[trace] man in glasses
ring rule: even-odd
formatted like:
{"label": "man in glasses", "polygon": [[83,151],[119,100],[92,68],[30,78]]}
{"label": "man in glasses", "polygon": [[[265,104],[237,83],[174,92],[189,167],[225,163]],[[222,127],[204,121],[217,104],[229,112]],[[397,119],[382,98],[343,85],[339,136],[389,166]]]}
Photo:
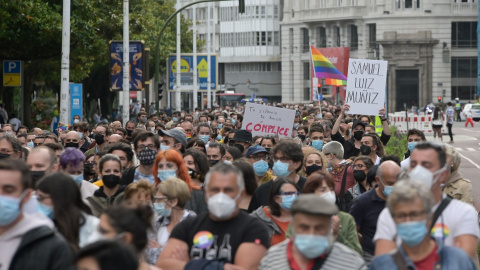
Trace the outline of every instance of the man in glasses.
{"label": "man in glasses", "polygon": [[268,171],[269,167],[268,162],[270,159],[268,151],[263,147],[259,145],[254,145],[248,149],[246,153],[246,157],[252,165],[254,170],[255,174],[256,181],[259,186],[273,179],[273,174]]}

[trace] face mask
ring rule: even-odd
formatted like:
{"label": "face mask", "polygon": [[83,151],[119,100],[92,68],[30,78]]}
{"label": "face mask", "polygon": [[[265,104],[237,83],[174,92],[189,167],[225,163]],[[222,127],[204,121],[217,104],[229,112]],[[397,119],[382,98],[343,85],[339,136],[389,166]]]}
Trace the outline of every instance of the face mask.
{"label": "face mask", "polygon": [[32,183],[32,185],[35,189],[36,185],[41,178],[45,175],[45,171],[31,171]]}
{"label": "face mask", "polygon": [[221,141],[222,139],[222,138],[221,134],[218,134],[216,139],[218,140],[216,141]]}
{"label": "face mask", "polygon": [[166,151],[170,150],[170,146],[166,146],[162,144],[160,146],[160,150],[162,151]]}
{"label": "face mask", "polygon": [[295,195],[289,195],[287,196],[281,196],[282,200],[281,204],[280,205],[282,208],[289,211],[293,203],[297,198],[299,196]]}
{"label": "face mask", "polygon": [[0,153],[0,160],[7,158],[11,157],[9,156],[11,155],[7,154]]}
{"label": "face mask", "polygon": [[301,139],[302,142],[305,141],[306,137],[307,136],[303,135],[300,134],[296,136]]}
{"label": "face mask", "polygon": [[211,167],[218,163],[219,160],[209,160],[210,167]]}
{"label": "face mask", "polygon": [[140,151],[137,153],[137,157],[139,160],[141,164],[148,165],[153,164],[154,161],[156,157],[158,151],[156,150],[152,150],[148,148],[143,149],[145,150]]}
{"label": "face mask", "polygon": [[170,169],[172,170],[159,170],[157,174],[157,176],[161,181],[165,181],[166,180],[170,177],[176,177],[176,170]]}
{"label": "face mask", "polygon": [[6,196],[0,195],[0,226],[5,226],[10,224],[17,219],[20,214],[20,204],[23,199],[26,195],[27,193],[24,191],[19,198],[10,197]]}
{"label": "face mask", "polygon": [[271,148],[265,148],[267,152],[269,152],[270,154]]}
{"label": "face mask", "polygon": [[234,126],[236,124],[236,120],[232,118],[231,117],[231,121]]}
{"label": "face mask", "polygon": [[236,200],[240,197],[241,193],[241,191],[240,190],[236,197],[232,199],[231,197],[222,192],[218,193],[214,195],[208,199],[208,209],[210,213],[214,216],[219,219],[225,219],[229,217],[233,214],[236,209]]}
{"label": "face mask", "polygon": [[363,131],[355,131],[353,134],[355,140],[359,141],[361,140],[364,133]]}
{"label": "face mask", "polygon": [[152,133],[155,133],[155,127],[151,127],[150,129]]}
{"label": "face mask", "polygon": [[104,175],[102,179],[104,185],[108,188],[113,188],[118,185],[120,181],[120,177],[116,175],[112,174],[108,175]]}
{"label": "face mask", "polygon": [[331,191],[327,192],[319,196],[324,198],[325,198],[325,199],[333,204],[335,204],[336,200],[336,195],[334,191]]}
{"label": "face mask", "polygon": [[194,170],[189,168],[188,171],[189,169],[189,174],[192,179],[198,178],[196,177],[199,176],[197,172]]}
{"label": "face mask", "polygon": [[104,137],[104,135],[100,134],[95,134],[94,138],[97,144],[101,145],[102,144],[105,142]]}
{"label": "face mask", "polygon": [[411,153],[415,147],[417,143],[418,142],[409,142],[408,145],[408,149]]}
{"label": "face mask", "polygon": [[140,118],[140,122],[144,124],[145,123],[147,122],[147,119],[145,118]]}
{"label": "face mask", "polygon": [[223,124],[218,124],[218,129],[222,129],[223,128]]}
{"label": "face mask", "polygon": [[422,242],[425,237],[427,233],[426,220],[421,221],[415,221],[399,223],[396,226],[398,235],[404,243],[408,246],[412,247],[416,246]]}
{"label": "face mask", "polygon": [[263,160],[259,160],[259,161],[253,163],[253,167],[254,171],[257,176],[264,176],[268,170],[269,168],[268,164],[267,162]]}
{"label": "face mask", "polygon": [[199,135],[199,139],[203,141],[205,144],[208,143],[210,136],[208,135]]}
{"label": "face mask", "polygon": [[371,147],[366,145],[361,145],[360,150],[361,154],[364,155],[369,155],[371,152]]}
{"label": "face mask", "polygon": [[289,165],[288,163],[284,163],[279,160],[278,161],[274,163],[273,170],[276,176],[281,177],[287,177],[289,174],[290,176],[291,171],[288,170]]}
{"label": "face mask", "polygon": [[178,122],[178,117],[173,117],[173,122]]}
{"label": "face mask", "polygon": [[81,141],[83,138],[83,133],[81,132],[77,132],[78,136],[79,135]]}
{"label": "face mask", "polygon": [[79,145],[79,143],[75,143],[71,142],[70,143],[66,143],[65,146],[65,148],[74,148],[78,149]]}
{"label": "face mask", "polygon": [[443,171],[444,171],[445,167],[440,169],[433,173],[424,167],[420,165],[418,165],[408,173],[410,177],[413,180],[419,181],[423,183],[429,188],[434,184],[435,184],[438,179]]}
{"label": "face mask", "polygon": [[27,142],[27,147],[32,148],[34,148],[34,143],[32,140],[31,142]]}
{"label": "face mask", "polygon": [[390,186],[386,185],[380,180],[380,181],[384,187],[383,193],[387,198],[390,195],[393,190],[394,186]]}
{"label": "face mask", "polygon": [[127,130],[127,135],[130,136],[132,135],[133,130],[131,130],[127,129],[126,132]]}
{"label": "face mask", "polygon": [[94,164],[90,163],[86,164],[84,166],[84,174],[87,175],[91,175],[95,174],[94,170],[93,169]]}
{"label": "face mask", "polygon": [[74,175],[70,174],[70,176],[75,182],[78,186],[81,186],[81,184],[84,178],[83,174],[78,175]]}
{"label": "face mask", "polygon": [[356,181],[359,182],[364,181],[366,177],[366,175],[365,171],[361,170],[354,170],[353,174]]}
{"label": "face mask", "polygon": [[293,126],[294,129],[297,129],[299,125],[298,123],[294,123]]}
{"label": "face mask", "polygon": [[54,215],[53,208],[40,202],[38,202],[36,210],[37,212],[42,214],[46,216],[51,219],[55,218],[54,217]]}
{"label": "face mask", "polygon": [[75,124],[81,121],[77,119],[73,119],[73,123],[75,123]]}
{"label": "face mask", "polygon": [[323,140],[313,140],[312,143],[312,147],[313,147],[317,150],[321,151],[323,147],[324,143]]}
{"label": "face mask", "polygon": [[306,166],[306,171],[305,169],[307,176],[309,176],[313,173],[317,171],[322,170],[322,166],[316,165],[318,164],[312,164],[314,165]]}
{"label": "face mask", "polygon": [[318,257],[325,253],[330,245],[329,237],[325,236],[306,234],[296,234],[294,240],[294,244],[303,255],[309,259],[313,259]]}
{"label": "face mask", "polygon": [[171,214],[172,209],[165,209],[166,204],[164,203],[155,203],[153,204],[155,212],[160,216],[169,217]]}

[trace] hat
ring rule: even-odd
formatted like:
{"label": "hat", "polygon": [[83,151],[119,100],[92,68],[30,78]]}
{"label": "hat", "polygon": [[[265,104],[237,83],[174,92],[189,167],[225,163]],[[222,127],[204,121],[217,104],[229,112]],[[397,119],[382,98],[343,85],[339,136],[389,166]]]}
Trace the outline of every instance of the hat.
{"label": "hat", "polygon": [[259,145],[255,145],[250,147],[249,147],[246,153],[246,157],[248,158],[252,155],[259,153],[268,153],[268,151],[263,147]]}
{"label": "hat", "polygon": [[158,133],[160,136],[167,136],[171,137],[175,139],[179,142],[185,147],[187,146],[187,138],[185,133],[180,130],[176,129],[172,129],[167,131],[165,130],[160,129],[159,128]]}
{"label": "hat", "polygon": [[339,210],[337,206],[333,203],[322,197],[318,195],[312,194],[305,194],[299,196],[293,203],[290,210],[292,215],[297,213],[301,213],[313,215],[321,215],[330,216],[338,214]]}
{"label": "hat", "polygon": [[356,120],[353,122],[352,129],[353,129],[358,125],[363,125],[361,126],[365,128],[365,125],[362,121],[358,120]]}
{"label": "hat", "polygon": [[235,142],[237,141],[244,142],[251,142],[252,140],[252,134],[251,132],[247,130],[242,129],[236,131],[234,137],[230,140]]}

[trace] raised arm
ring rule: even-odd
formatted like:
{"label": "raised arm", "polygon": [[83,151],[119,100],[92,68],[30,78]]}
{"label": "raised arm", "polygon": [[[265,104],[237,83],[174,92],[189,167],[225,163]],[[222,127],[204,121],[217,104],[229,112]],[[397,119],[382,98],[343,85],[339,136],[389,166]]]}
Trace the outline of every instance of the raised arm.
{"label": "raised arm", "polygon": [[382,121],[383,131],[384,134],[389,136],[391,135],[390,130],[389,124],[388,123],[388,119],[386,117],[386,109],[384,108],[379,111],[379,116]]}
{"label": "raised arm", "polygon": [[332,129],[332,134],[335,134],[339,132],[340,125],[345,115],[345,111],[348,111],[350,107],[348,104],[344,104],[341,109],[341,111]]}

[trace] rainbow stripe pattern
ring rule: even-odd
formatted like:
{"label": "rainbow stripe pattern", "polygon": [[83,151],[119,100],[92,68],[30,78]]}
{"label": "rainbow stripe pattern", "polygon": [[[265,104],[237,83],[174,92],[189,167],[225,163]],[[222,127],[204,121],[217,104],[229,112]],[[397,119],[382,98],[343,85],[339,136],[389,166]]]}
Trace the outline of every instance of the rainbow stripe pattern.
{"label": "rainbow stripe pattern", "polygon": [[343,86],[347,84],[347,81],[343,80],[333,79],[326,78],[325,81],[326,81],[325,84],[328,85],[339,86]]}
{"label": "rainbow stripe pattern", "polygon": [[[325,83],[328,85],[346,85],[347,77],[340,72],[323,54],[314,47],[310,45],[311,49],[312,61],[314,72],[314,76],[317,78],[323,78],[332,80],[336,80],[330,82],[334,84]],[[344,82],[337,82],[342,81]]]}

